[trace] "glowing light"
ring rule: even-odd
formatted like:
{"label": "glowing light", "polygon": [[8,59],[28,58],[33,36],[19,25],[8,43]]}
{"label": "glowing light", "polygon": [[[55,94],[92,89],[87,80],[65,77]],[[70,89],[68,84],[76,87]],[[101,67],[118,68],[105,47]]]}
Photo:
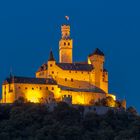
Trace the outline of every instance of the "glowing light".
{"label": "glowing light", "polygon": [[30,90],[28,91],[27,91],[26,95],[25,95],[27,100],[34,103],[39,103],[39,100],[41,97],[40,93],[36,91],[34,92]]}
{"label": "glowing light", "polygon": [[74,100],[76,99],[77,103],[80,104],[85,104],[84,98],[82,96],[78,95],[77,95]]}
{"label": "glowing light", "polygon": [[108,94],[108,96],[112,97],[115,101],[116,100],[116,96],[112,94]]}

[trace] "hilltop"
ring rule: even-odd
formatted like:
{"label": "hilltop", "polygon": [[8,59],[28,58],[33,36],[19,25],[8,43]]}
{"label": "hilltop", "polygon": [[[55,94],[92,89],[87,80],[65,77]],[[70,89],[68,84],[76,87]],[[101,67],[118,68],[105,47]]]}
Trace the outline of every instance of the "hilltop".
{"label": "hilltop", "polygon": [[133,107],[129,107],[126,111],[117,112],[110,109],[106,114],[102,115],[98,115],[94,112],[88,113],[84,116],[82,106],[76,109],[63,102],[61,102],[55,107],[53,111],[49,111],[47,106],[44,104],[38,104],[28,103],[16,102],[13,104],[0,105],[0,139],[3,140],[61,140],[107,140],[136,139],[140,139],[140,118],[136,111]]}

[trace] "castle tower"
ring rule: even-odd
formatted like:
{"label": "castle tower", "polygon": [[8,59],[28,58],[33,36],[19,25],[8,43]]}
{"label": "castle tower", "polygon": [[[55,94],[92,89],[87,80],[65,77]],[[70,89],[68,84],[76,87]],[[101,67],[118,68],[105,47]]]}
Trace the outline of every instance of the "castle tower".
{"label": "castle tower", "polygon": [[51,49],[48,61],[48,74],[47,74],[49,78],[54,78],[55,74],[54,76],[54,70],[55,72],[54,67],[56,63],[55,58],[54,58],[52,50]]}
{"label": "castle tower", "polygon": [[88,56],[88,63],[93,65],[94,66],[95,74],[95,86],[99,87],[100,89],[102,76],[104,69],[104,62],[105,60],[104,53],[97,48],[96,49],[92,54]]}
{"label": "castle tower", "polygon": [[59,62],[62,63],[72,63],[73,61],[73,41],[70,37],[70,26],[65,24],[66,25],[62,25],[61,28],[61,32],[62,36],[60,41],[59,42]]}

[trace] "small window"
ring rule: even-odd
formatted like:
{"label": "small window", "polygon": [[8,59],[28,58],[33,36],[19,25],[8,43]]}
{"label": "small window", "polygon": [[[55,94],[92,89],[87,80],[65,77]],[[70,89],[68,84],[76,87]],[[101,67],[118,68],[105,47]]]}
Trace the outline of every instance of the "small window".
{"label": "small window", "polygon": [[64,46],[66,46],[66,42],[64,42]]}
{"label": "small window", "polygon": [[54,74],[54,71],[52,71],[52,74]]}
{"label": "small window", "polygon": [[20,89],[21,89],[21,87],[17,87]]}
{"label": "small window", "polygon": [[70,43],[68,41],[68,46],[70,46]]}
{"label": "small window", "polygon": [[84,73],[82,72],[81,72],[82,74]]}
{"label": "small window", "polygon": [[68,72],[71,73],[71,71]]}
{"label": "small window", "polygon": [[48,87],[46,87],[46,90],[48,90]]}
{"label": "small window", "polygon": [[73,82],[74,81],[72,77],[71,82]]}
{"label": "small window", "polygon": [[34,88],[31,89],[34,90]]}
{"label": "small window", "polygon": [[77,71],[74,72],[77,73]]}
{"label": "small window", "polygon": [[65,78],[65,81],[67,81],[67,78]]}
{"label": "small window", "polygon": [[52,87],[52,90],[54,90],[54,87]]}
{"label": "small window", "polygon": [[24,88],[27,90],[27,87]]}
{"label": "small window", "polygon": [[52,67],[52,64],[50,64],[50,67]]}
{"label": "small window", "polygon": [[40,86],[40,91],[42,89]]}

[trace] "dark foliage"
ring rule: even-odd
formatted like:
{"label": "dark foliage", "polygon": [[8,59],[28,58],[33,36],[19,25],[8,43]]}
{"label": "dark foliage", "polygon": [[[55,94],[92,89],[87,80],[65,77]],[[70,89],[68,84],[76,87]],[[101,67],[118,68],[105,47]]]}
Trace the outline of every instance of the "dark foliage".
{"label": "dark foliage", "polygon": [[103,115],[98,115],[94,113],[89,113],[85,116],[83,116],[83,107],[75,108],[71,107],[65,103],[60,102],[56,108],[55,108],[53,112],[49,112],[47,107],[45,105],[41,104],[24,103],[22,99],[20,99],[20,103],[16,101],[13,105],[0,105],[0,140],[119,140],[140,139],[140,118],[137,114],[135,109],[132,107],[128,108],[126,112],[115,112],[110,110],[107,114]]}

